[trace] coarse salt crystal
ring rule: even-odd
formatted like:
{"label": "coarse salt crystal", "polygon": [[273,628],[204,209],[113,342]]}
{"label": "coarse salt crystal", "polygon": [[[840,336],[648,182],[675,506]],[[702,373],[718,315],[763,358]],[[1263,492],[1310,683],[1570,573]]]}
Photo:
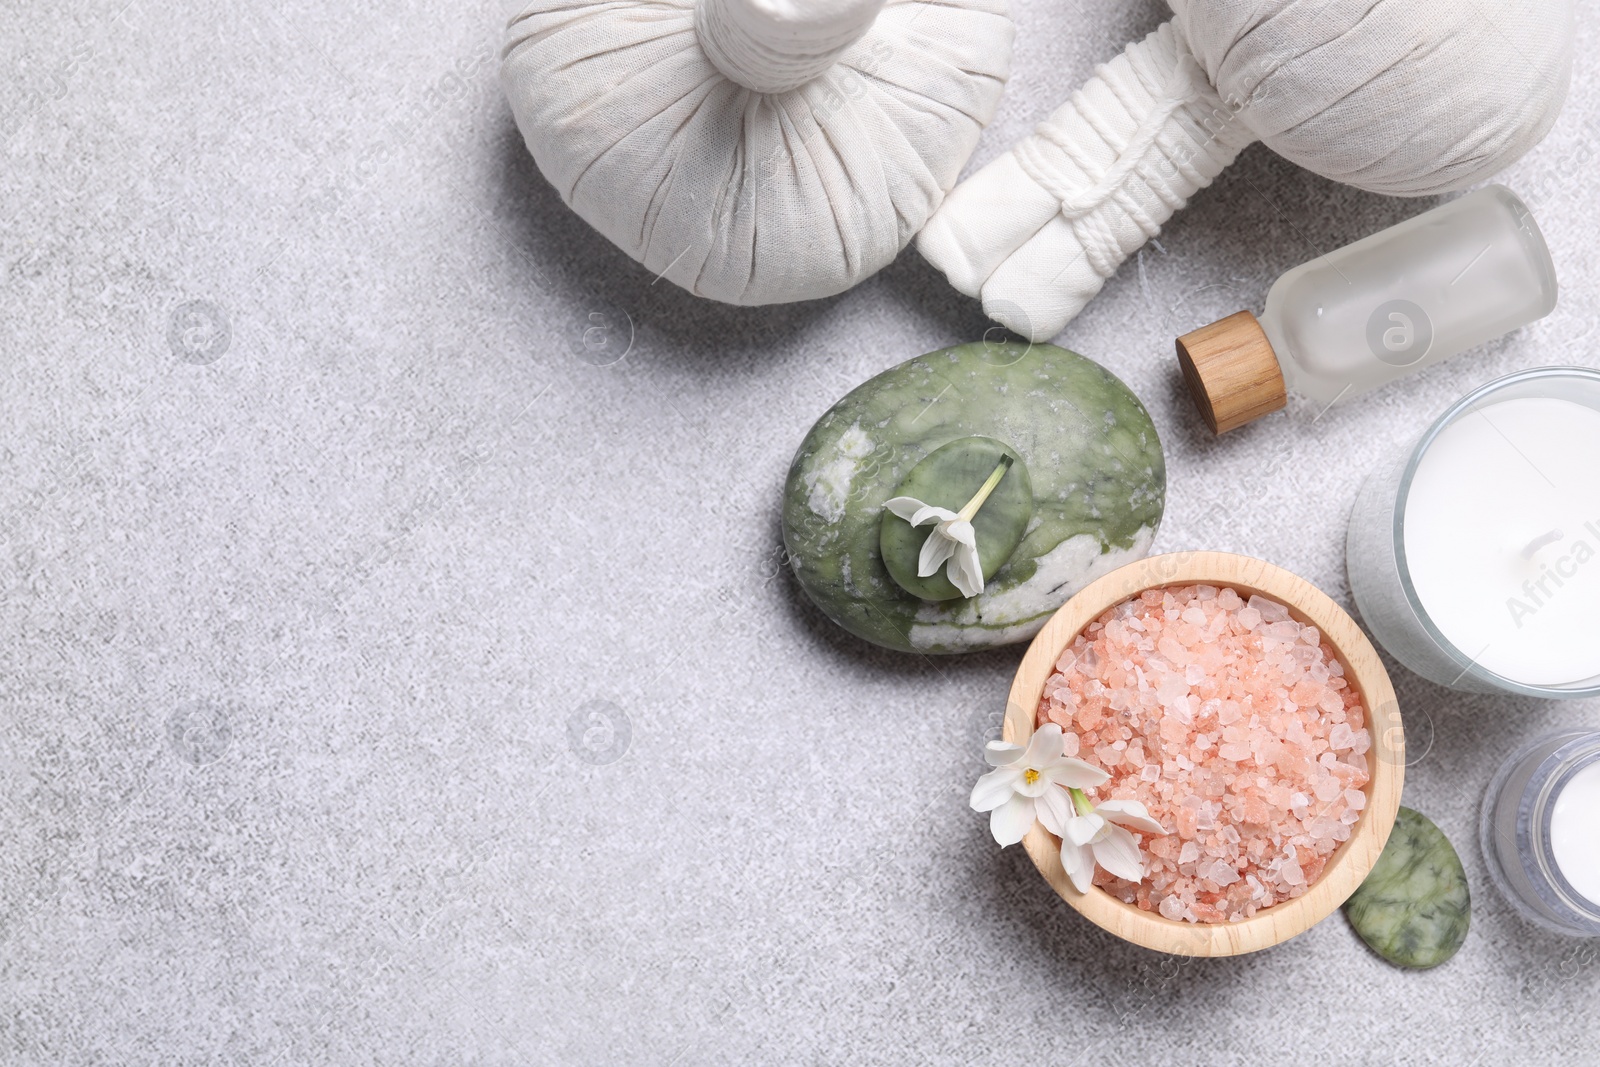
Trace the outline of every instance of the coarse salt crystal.
{"label": "coarse salt crystal", "polygon": [[1298,641],[1301,633],[1301,627],[1292,621],[1284,620],[1267,625],[1263,630],[1267,635],[1275,639],[1291,643]]}
{"label": "coarse salt crystal", "polygon": [[1285,606],[1277,602],[1253,594],[1247,602],[1248,607],[1257,610],[1263,619],[1270,623],[1289,619],[1289,611]]}
{"label": "coarse salt crystal", "polygon": [[1225,887],[1241,880],[1237,870],[1221,860],[1217,860],[1213,863],[1209,877],[1211,881]]}
{"label": "coarse salt crystal", "polygon": [[1163,705],[1170,705],[1188,695],[1189,687],[1183,677],[1175,674],[1168,674],[1163,676],[1156,690],[1158,698]]}

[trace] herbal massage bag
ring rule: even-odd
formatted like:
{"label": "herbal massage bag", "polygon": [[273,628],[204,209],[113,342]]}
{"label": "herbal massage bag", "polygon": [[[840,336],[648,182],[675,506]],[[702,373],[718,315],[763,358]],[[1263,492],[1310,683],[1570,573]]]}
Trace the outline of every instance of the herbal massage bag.
{"label": "herbal massage bag", "polygon": [[1565,97],[1572,62],[1573,12],[1571,0],[1170,0],[1175,18],[1110,62],[1022,141],[956,188],[920,235],[918,248],[961,292],[982,297],[988,315],[1031,340],[1051,338],[1086,305],[1116,268],[1253,140],[1325,177],[1378,193],[1405,196],[1440,194],[1480,182],[1518,159],[1548,132]]}
{"label": "herbal massage bag", "polygon": [[700,295],[735,304],[768,304],[833,295],[868,277],[894,258],[948,193],[995,109],[1009,69],[1013,28],[1002,0],[533,0],[510,23],[501,78],[519,127],[540,169],[570,207],[648,270]]}

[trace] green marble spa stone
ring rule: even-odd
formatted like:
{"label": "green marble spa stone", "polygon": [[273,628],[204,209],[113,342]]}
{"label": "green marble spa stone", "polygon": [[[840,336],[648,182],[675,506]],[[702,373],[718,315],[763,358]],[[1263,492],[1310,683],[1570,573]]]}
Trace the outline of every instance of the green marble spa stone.
{"label": "green marble spa stone", "polygon": [[[1163,513],[1166,469],[1156,429],[1140,401],[1120,380],[1092,361],[1054,345],[982,342],[932,352],[890,369],[857,387],[822,416],[803,440],[790,467],[782,520],[788,556],[801,587],[829,618],[859,637],[889,648],[935,654],[973,651],[1028,639],[1074,593],[1099,576],[1147,554]],[[1014,496],[1026,475],[1032,501],[1016,547],[1003,560],[985,555],[983,533],[978,534],[987,585],[977,598],[942,598],[955,588],[927,588],[925,598],[899,586],[884,563],[884,501],[902,494],[957,511],[988,475],[1005,449],[1018,459],[973,522],[1013,525],[1024,510]],[[889,547],[898,554],[920,546],[930,528],[899,522],[903,535]],[[935,459],[941,447],[963,442]]]}
{"label": "green marble spa stone", "polygon": [[1401,967],[1424,969],[1443,964],[1457,952],[1467,937],[1470,919],[1470,895],[1464,869],[1454,848],[1434,823],[1416,811],[1401,806],[1387,845],[1369,876],[1345,904],[1346,915],[1358,935],[1383,958]]}

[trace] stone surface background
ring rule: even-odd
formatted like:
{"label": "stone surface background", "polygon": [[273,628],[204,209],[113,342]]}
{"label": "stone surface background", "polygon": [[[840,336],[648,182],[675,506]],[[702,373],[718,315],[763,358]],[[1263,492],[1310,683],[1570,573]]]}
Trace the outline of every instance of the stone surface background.
{"label": "stone surface background", "polygon": [[[813,419],[856,382],[911,355],[981,335],[983,317],[912,252],[848,295],[802,306],[741,310],[697,301],[636,267],[567,212],[525,155],[494,77],[501,11],[489,5],[158,4],[113,0],[0,12],[0,57],[6,62],[0,339],[0,1059],[7,1063],[955,1063],[1591,1062],[1599,1037],[1600,948],[1545,936],[1517,920],[1489,886],[1473,830],[1479,794],[1507,749],[1550,727],[1600,723],[1600,707],[1455,695],[1395,670],[1413,750],[1406,800],[1435,818],[1463,852],[1476,904],[1464,952],[1434,973],[1398,973],[1367,952],[1338,916],[1274,952],[1212,963],[1165,959],[1108,939],[1055,899],[1018,849],[998,851],[965,801],[1019,652],[935,662],[874,651],[835,631],[799,598],[779,563],[778,492],[793,448]],[[1343,520],[1361,478],[1457,396],[1497,374],[1547,362],[1600,365],[1595,163],[1600,141],[1594,10],[1583,5],[1574,96],[1550,139],[1506,176],[1545,224],[1565,289],[1555,314],[1507,339],[1325,416],[1299,407],[1222,441],[1207,439],[1180,389],[1171,336],[1259,300],[1277,273],[1428,206],[1354,193],[1253,148],[1114,279],[1060,342],[1102,361],[1144,398],[1168,446],[1171,503],[1157,549],[1220,548],[1258,554],[1307,576],[1344,601]],[[975,162],[991,158],[1163,12],[1155,2],[1020,3],[1016,77]]]}

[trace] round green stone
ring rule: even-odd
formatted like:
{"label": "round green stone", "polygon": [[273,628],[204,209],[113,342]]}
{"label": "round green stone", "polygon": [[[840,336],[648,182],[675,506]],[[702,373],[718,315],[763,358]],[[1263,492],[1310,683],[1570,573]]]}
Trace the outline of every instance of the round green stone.
{"label": "round green stone", "polygon": [[[1013,461],[972,520],[980,564],[986,584],[1020,545],[1033,512],[1033,489],[1025,466],[1014,450],[992,438],[972,437],[946,443],[913,468],[891,497],[907,496],[957,513],[985,483],[1006,455]],[[920,553],[934,526],[912,527],[908,521],[884,508],[880,522],[880,553],[890,575],[899,587],[924,600],[939,601],[958,599],[963,595],[948,577],[945,566],[926,578],[918,574]]]}
{"label": "round green stone", "polygon": [[[1156,429],[1142,404],[1124,384],[1098,364],[1054,345],[981,342],[936,351],[894,367],[857,387],[821,417],[799,447],[787,478],[782,515],[788,557],[803,589],[830,619],[866,640],[894,649],[932,653],[964,652],[1026,640],[1070,596],[1102,574],[1147,554],[1161,519],[1165,496],[1165,465]],[[1004,441],[1027,466],[1034,507],[1020,542],[977,597],[935,601],[914,596],[894,582],[881,555],[882,504],[897,492],[913,470],[942,446],[972,436]]]}
{"label": "round green stone", "polygon": [[1461,860],[1447,838],[1432,821],[1412,809],[1401,807],[1387,844],[1372,872],[1345,904],[1346,915],[1358,935],[1383,958],[1401,967],[1424,969],[1443,964],[1458,951],[1466,939],[1470,923],[1470,893]]}

